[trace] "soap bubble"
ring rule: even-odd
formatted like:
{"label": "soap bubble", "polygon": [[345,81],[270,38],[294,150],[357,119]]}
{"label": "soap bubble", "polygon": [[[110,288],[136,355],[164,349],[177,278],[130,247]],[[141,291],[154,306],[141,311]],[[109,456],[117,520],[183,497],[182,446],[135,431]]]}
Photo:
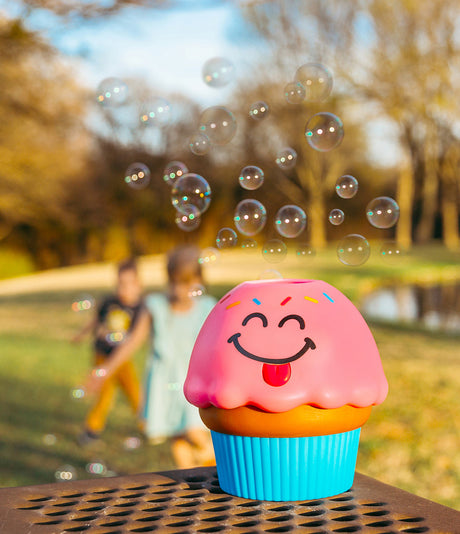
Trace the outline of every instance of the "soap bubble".
{"label": "soap bubble", "polygon": [[99,461],[94,461],[94,462],[87,463],[85,468],[88,473],[95,475],[104,476],[107,472],[107,468],[103,462]]}
{"label": "soap bubble", "polygon": [[140,447],[141,443],[141,439],[138,437],[134,436],[130,436],[125,439],[123,443],[123,446],[125,450],[132,450],[137,449]]}
{"label": "soap bubble", "polygon": [[189,298],[195,298],[200,297],[206,294],[206,288],[201,284],[195,284],[189,289],[188,294]]}
{"label": "soap bubble", "polygon": [[328,218],[331,224],[336,225],[336,226],[342,224],[344,220],[345,216],[343,211],[339,209],[334,209],[330,211]]}
{"label": "soap bubble", "polygon": [[189,146],[190,150],[193,154],[201,156],[207,154],[210,148],[210,142],[207,136],[199,132],[195,132],[197,133],[192,134],[189,140]]}
{"label": "soap bubble", "polygon": [[393,241],[388,241],[382,244],[380,251],[380,255],[382,259],[388,262],[401,258],[404,254],[402,247]]}
{"label": "soap bubble", "polygon": [[253,199],[247,199],[239,202],[239,203],[236,207],[234,217],[234,222],[237,229],[240,233],[246,236],[253,236],[262,230],[266,223],[267,216],[266,215],[266,210],[262,203]]}
{"label": "soap bubble", "polygon": [[172,187],[177,179],[188,173],[188,169],[186,165],[179,161],[170,161],[166,166],[163,172],[163,179],[165,183]]}
{"label": "soap bubble", "polygon": [[215,106],[206,109],[201,115],[199,128],[201,133],[207,136],[210,142],[211,143],[217,145],[225,145],[232,139],[235,134],[237,127],[235,118],[232,112],[227,109],[227,108],[219,106]]}
{"label": "soap bubble", "polygon": [[169,102],[163,98],[159,97],[155,97],[144,103],[141,108],[140,119],[141,123],[147,126],[162,126],[168,124],[171,118],[171,106]]}
{"label": "soap bubble", "polygon": [[64,482],[74,480],[77,478],[77,474],[76,469],[71,465],[67,464],[58,468],[55,473],[55,477],[58,482]]}
{"label": "soap bubble", "polygon": [[213,264],[217,262],[220,256],[220,254],[218,250],[213,247],[207,247],[201,251],[198,261],[199,264],[204,265],[209,265]]}
{"label": "soap bubble", "polygon": [[124,182],[128,185],[134,189],[143,189],[149,185],[150,179],[150,170],[146,165],[142,163],[137,162],[130,165],[125,172]]}
{"label": "soap bubble", "polygon": [[97,102],[104,106],[111,107],[115,107],[123,104],[126,102],[128,95],[128,86],[120,79],[114,77],[110,77],[101,81],[98,86],[96,92],[96,96]]}
{"label": "soap bubble", "polygon": [[71,307],[72,311],[77,312],[87,311],[95,307],[95,299],[90,295],[84,294],[76,297],[73,301]]}
{"label": "soap bubble", "polygon": [[337,179],[335,187],[338,196],[342,198],[347,199],[351,198],[355,196],[358,190],[358,181],[353,176],[349,175],[344,175]]}
{"label": "soap bubble", "polygon": [[281,273],[276,270],[272,269],[266,269],[259,274],[258,279],[261,280],[284,279]]}
{"label": "soap bubble", "polygon": [[389,228],[395,225],[399,218],[399,207],[396,201],[389,197],[378,197],[369,202],[366,208],[366,215],[369,222],[374,227],[382,229]]}
{"label": "soap bubble", "polygon": [[267,262],[272,263],[278,263],[282,261],[286,257],[287,251],[287,247],[283,241],[276,239],[271,239],[264,244],[262,249],[262,253],[263,257]]}
{"label": "soap bubble", "polygon": [[198,209],[199,213],[203,213],[208,209],[211,199],[211,189],[207,181],[200,175],[193,173],[189,173],[176,180],[172,190],[172,195],[171,197],[173,206],[179,211],[184,211],[184,206],[193,205]]}
{"label": "soap bubble", "polygon": [[264,180],[264,172],[259,167],[255,166],[246,166],[241,170],[239,178],[239,182],[242,187],[247,190],[254,190],[259,188],[263,184]]}
{"label": "soap bubble", "polygon": [[254,103],[250,106],[249,116],[256,120],[260,120],[263,119],[267,117],[269,113],[269,107],[267,103],[263,101],[259,101]]}
{"label": "soap bubble", "polygon": [[278,167],[284,170],[288,170],[292,168],[296,165],[297,159],[297,153],[293,148],[287,147],[280,150],[277,155],[275,160]]}
{"label": "soap bubble", "polygon": [[291,104],[298,104],[302,102],[305,98],[306,94],[305,87],[299,81],[295,81],[287,84],[284,89],[284,93],[286,101]]}
{"label": "soap bubble", "polygon": [[224,227],[218,231],[216,239],[216,244],[219,249],[232,248],[236,246],[238,240],[236,232],[230,228]]}
{"label": "soap bubble", "polygon": [[200,226],[201,220],[200,213],[197,207],[191,204],[187,204],[182,207],[180,211],[178,209],[176,212],[175,222],[179,229],[184,230],[182,231],[190,232],[196,229]]}
{"label": "soap bubble", "polygon": [[43,443],[48,446],[53,446],[56,444],[57,440],[56,436],[53,434],[45,434],[42,439]]}
{"label": "soap bubble", "polygon": [[293,238],[298,236],[305,229],[307,222],[307,217],[303,209],[298,206],[292,205],[285,205],[279,209],[275,217],[275,226],[279,234],[287,238]]}
{"label": "soap bubble", "polygon": [[241,248],[246,251],[252,251],[256,249],[257,249],[258,244],[257,243],[254,239],[249,238],[244,240],[243,240],[241,244]]}
{"label": "soap bubble", "polygon": [[84,398],[86,394],[85,388],[84,388],[81,386],[80,386],[73,389],[72,389],[71,393],[71,397],[75,400],[80,400]]}
{"label": "soap bubble", "polygon": [[300,259],[310,259],[314,257],[315,257],[316,253],[315,249],[310,245],[306,243],[301,244],[297,245],[296,252],[296,256]]}
{"label": "soap bubble", "polygon": [[338,244],[337,251],[338,258],[343,264],[351,266],[358,266],[364,264],[370,256],[370,247],[368,241],[362,236],[358,234],[350,234],[343,238]]}
{"label": "soap bubble", "polygon": [[208,60],[204,65],[202,71],[202,76],[205,83],[210,87],[219,88],[229,84],[233,80],[235,69],[234,64],[226,58],[216,57]]}
{"label": "soap bubble", "polygon": [[319,63],[306,63],[297,69],[295,77],[295,80],[301,83],[305,89],[305,100],[309,102],[319,102],[327,99],[331,92],[333,84],[333,79],[331,74],[327,67]]}
{"label": "soap bubble", "polygon": [[[106,334],[105,339],[109,345],[115,346],[122,342],[125,338],[126,336],[126,332],[124,331],[118,330],[120,331],[115,330]],[[100,370],[96,370],[96,377],[97,376],[105,376],[105,370],[100,369]],[[97,375],[98,371],[103,374]]]}
{"label": "soap bubble", "polygon": [[307,123],[305,130],[305,134],[307,141],[312,148],[321,152],[326,152],[335,148],[341,143],[344,134],[343,125],[341,119],[332,113],[325,112],[321,112],[312,116]]}

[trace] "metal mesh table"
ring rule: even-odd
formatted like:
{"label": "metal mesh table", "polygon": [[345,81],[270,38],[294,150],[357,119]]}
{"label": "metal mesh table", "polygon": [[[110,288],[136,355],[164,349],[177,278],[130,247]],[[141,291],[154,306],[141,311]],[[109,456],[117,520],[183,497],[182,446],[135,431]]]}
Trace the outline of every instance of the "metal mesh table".
{"label": "metal mesh table", "polygon": [[219,486],[215,467],[165,472],[14,488],[0,489],[0,532],[7,534],[43,534],[77,532],[100,534],[156,532],[160,533],[223,532],[253,533],[301,531],[307,533],[350,533],[354,532],[378,534],[403,533],[460,533],[460,513],[357,473],[353,489],[332,498],[294,502],[255,501],[231,496],[223,492]]}

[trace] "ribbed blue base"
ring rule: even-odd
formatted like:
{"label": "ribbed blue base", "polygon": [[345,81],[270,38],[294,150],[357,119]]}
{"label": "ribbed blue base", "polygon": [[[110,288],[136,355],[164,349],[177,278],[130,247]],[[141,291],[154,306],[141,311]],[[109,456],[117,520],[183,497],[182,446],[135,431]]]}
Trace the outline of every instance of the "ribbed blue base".
{"label": "ribbed blue base", "polygon": [[353,483],[360,433],[360,428],[352,431],[331,435],[297,438],[265,438],[228,435],[212,431],[212,436],[220,486],[227,493],[250,499],[277,501],[291,501],[323,498],[339,494],[349,489]]}

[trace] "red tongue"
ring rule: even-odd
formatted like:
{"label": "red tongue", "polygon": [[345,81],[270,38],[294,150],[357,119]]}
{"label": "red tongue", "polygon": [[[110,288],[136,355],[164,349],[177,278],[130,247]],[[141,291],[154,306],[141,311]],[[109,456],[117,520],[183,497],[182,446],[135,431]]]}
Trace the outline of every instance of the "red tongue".
{"label": "red tongue", "polygon": [[272,386],[277,387],[281,386],[288,382],[290,378],[291,374],[291,367],[289,363],[279,365],[271,364],[263,364],[262,372],[264,381],[268,384]]}

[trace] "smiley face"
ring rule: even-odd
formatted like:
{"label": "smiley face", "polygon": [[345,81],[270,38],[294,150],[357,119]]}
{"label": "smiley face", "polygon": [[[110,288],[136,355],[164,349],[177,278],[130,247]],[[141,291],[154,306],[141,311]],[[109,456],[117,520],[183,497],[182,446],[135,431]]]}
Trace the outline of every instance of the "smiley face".
{"label": "smiley face", "polygon": [[[254,354],[244,348],[240,342],[241,332],[237,332],[230,336],[227,341],[229,344],[233,344],[235,348],[239,353],[248,358],[263,363],[262,374],[264,381],[271,386],[278,387],[287,383],[291,375],[291,370],[290,363],[295,361],[302,357],[309,349],[316,350],[316,343],[309,337],[303,337],[304,344],[295,354],[280,358],[268,358],[260,355]],[[281,330],[288,321],[292,321],[297,322],[300,330],[305,330],[305,321],[300,315],[294,314],[289,314],[282,318],[277,325]],[[267,317],[263,313],[257,312],[253,312],[246,316],[242,322],[242,327],[246,327],[251,320],[260,320],[264,329],[269,326]]]}

